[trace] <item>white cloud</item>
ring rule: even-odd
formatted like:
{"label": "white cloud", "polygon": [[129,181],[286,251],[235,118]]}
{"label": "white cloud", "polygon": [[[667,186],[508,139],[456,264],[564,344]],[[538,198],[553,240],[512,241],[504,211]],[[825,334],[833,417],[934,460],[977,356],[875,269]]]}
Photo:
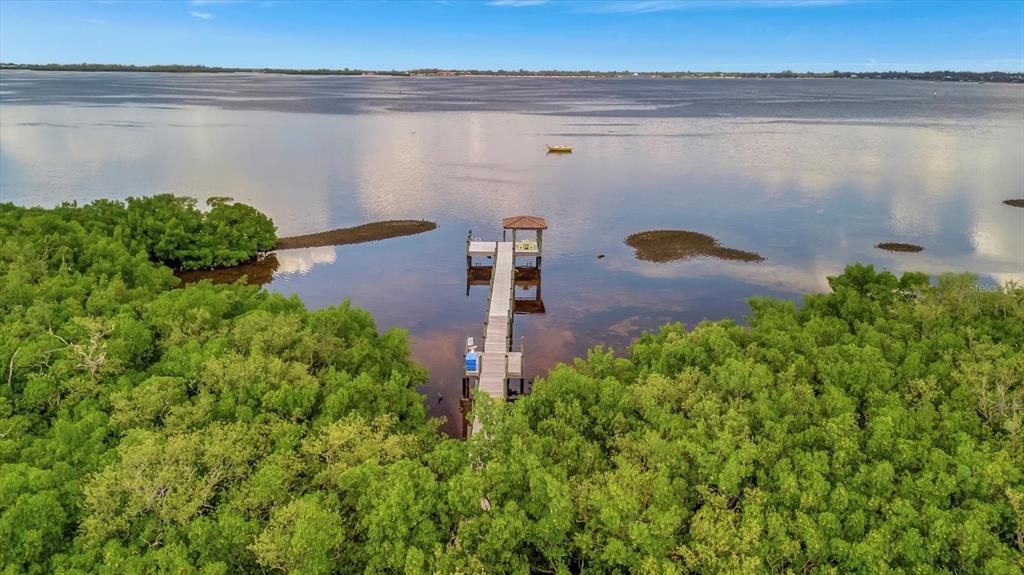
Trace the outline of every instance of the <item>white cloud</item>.
{"label": "white cloud", "polygon": [[204,20],[211,20],[215,17],[213,14],[204,12],[190,11],[189,14],[194,17]]}
{"label": "white cloud", "polygon": [[488,4],[492,6],[513,7],[520,7],[535,6],[545,4],[548,0],[491,0]]}

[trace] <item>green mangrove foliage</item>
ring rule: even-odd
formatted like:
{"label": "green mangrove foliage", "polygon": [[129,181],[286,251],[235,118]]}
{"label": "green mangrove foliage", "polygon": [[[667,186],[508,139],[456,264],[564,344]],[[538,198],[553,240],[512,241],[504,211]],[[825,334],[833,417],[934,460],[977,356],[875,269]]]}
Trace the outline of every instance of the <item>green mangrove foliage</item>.
{"label": "green mangrove foliage", "polygon": [[248,205],[235,203],[230,198],[216,197],[207,200],[208,211],[201,211],[193,198],[164,194],[149,197],[129,198],[125,202],[100,200],[81,206],[74,203],[65,203],[53,210],[32,209],[28,210],[6,206],[4,210],[16,210],[11,216],[21,220],[26,227],[52,225],[58,219],[63,220],[62,225],[80,225],[85,233],[95,232],[123,243],[130,252],[144,251],[150,259],[176,269],[189,270],[238,265],[272,249],[277,241],[276,228],[270,218]]}
{"label": "green mangrove foliage", "polygon": [[[676,324],[638,339],[626,360],[598,350],[572,367],[560,367],[510,410],[495,410],[483,419],[493,441],[473,440],[470,447],[480,462],[479,493],[489,498],[492,511],[478,514],[481,528],[461,540],[469,558],[499,571],[525,571],[528,564],[548,571],[678,573],[1022,573],[1024,561],[1024,288],[979,291],[972,276],[943,276],[933,288],[924,275],[877,273],[869,267],[853,266],[831,281],[833,294],[807,296],[801,310],[787,301],[753,299],[748,329],[726,321],[702,324],[688,332]],[[509,531],[489,528],[501,518],[517,526]]]}
{"label": "green mangrove foliage", "polygon": [[969,276],[895,276],[856,265],[832,280],[833,293],[807,297],[803,306],[764,298],[752,301],[748,328],[724,321],[644,335],[623,358],[599,349],[537,382],[533,393],[508,406],[478,398],[476,409],[487,431],[464,442],[439,437],[415,389],[427,375],[409,361],[406,336],[394,330],[379,334],[370,316],[347,305],[310,312],[300,302],[243,285],[197,284],[174,290],[175,278],[127,227],[93,225],[85,215],[128,209],[97,202],[87,207],[34,210],[0,207],[0,573],[305,573],[1021,573],[1024,559],[1024,289],[980,290]]}
{"label": "green mangrove foliage", "polygon": [[[180,290],[171,269],[151,262],[143,244],[162,250],[162,233],[128,237],[136,218],[151,214],[107,201],[79,208],[25,209],[0,204],[0,545],[0,573],[256,572],[276,566],[316,573],[336,556],[340,530],[363,539],[366,528],[389,521],[386,511],[374,522],[368,492],[378,493],[392,461],[434,452],[439,436],[426,419],[422,398],[414,389],[426,380],[424,371],[409,362],[407,337],[396,329],[379,335],[370,315],[345,305],[310,312],[298,301],[242,285],[215,286],[206,281]],[[220,203],[201,221],[203,226],[232,219],[233,207]],[[366,542],[352,540],[354,563],[378,553]],[[154,204],[191,215],[191,204],[158,197]],[[314,554],[305,538],[324,543],[324,557]],[[189,247],[175,236],[166,241],[180,254]]]}

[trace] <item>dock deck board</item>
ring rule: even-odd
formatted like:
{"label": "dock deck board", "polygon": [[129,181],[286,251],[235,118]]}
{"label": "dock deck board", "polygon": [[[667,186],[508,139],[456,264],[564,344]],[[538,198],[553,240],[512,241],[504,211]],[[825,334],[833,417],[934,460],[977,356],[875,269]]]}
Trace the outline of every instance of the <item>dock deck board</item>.
{"label": "dock deck board", "polygon": [[470,241],[467,250],[467,255],[474,256],[494,256],[497,248],[497,242],[474,241]]}
{"label": "dock deck board", "polygon": [[509,352],[507,355],[507,365],[506,372],[508,377],[513,378],[522,377],[523,370],[522,369],[523,362],[522,360],[522,352]]}

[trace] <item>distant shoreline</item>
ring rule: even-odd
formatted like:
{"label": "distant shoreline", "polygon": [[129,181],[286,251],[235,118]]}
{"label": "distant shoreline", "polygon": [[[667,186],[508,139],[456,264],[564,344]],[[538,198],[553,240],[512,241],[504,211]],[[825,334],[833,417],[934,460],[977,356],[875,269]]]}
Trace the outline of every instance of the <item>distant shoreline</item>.
{"label": "distant shoreline", "polygon": [[140,66],[109,64],[26,64],[0,63],[0,72],[12,70],[68,72],[121,72],[176,73],[295,75],[308,76],[465,77],[570,78],[637,78],[660,79],[893,79],[962,82],[1024,83],[1024,72],[1002,72],[942,71],[910,72],[906,71],[852,72],[835,70],[831,72],[795,72],[787,70],[776,72],[647,72],[613,71],[609,72],[544,70],[452,70],[435,68],[406,70],[314,69],[236,68],[183,65],[162,65]]}

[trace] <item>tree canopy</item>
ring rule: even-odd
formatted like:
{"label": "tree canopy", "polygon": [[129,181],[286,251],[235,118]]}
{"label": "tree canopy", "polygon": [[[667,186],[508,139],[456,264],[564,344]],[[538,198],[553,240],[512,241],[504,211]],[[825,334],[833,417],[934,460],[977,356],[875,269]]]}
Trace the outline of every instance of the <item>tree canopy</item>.
{"label": "tree canopy", "polygon": [[[193,284],[181,289],[166,262],[194,261],[196,246],[168,232],[167,222],[142,217],[169,204],[190,215],[195,205],[165,198],[127,216],[141,200],[48,210],[0,207],[0,573],[725,573],[1022,573],[1024,565],[1024,288],[981,290],[970,275],[895,275],[856,265],[831,280],[832,293],[807,296],[802,304],[755,298],[745,326],[729,321],[667,326],[636,341],[623,356],[600,348],[535,382],[533,393],[507,406],[478,396],[475,407],[487,430],[465,441],[440,437],[416,390],[427,374],[410,361],[407,336],[395,329],[379,333],[370,315],[347,304],[310,312],[300,301],[244,285]],[[216,204],[197,224],[202,230],[248,210],[213,215]]]}
{"label": "tree canopy", "polygon": [[26,210],[5,204],[4,210],[14,210],[10,218],[22,221],[29,220],[28,226],[48,225],[60,219],[62,225],[80,225],[85,233],[97,232],[99,236],[116,239],[132,253],[142,251],[152,260],[176,269],[189,270],[238,265],[274,248],[277,239],[275,226],[270,218],[248,205],[235,203],[228,197],[215,197],[207,200],[208,211],[200,211],[194,198],[163,194],[148,197],[128,198],[126,202],[100,200],[81,206],[73,202],[63,204],[54,210],[32,209]]}

